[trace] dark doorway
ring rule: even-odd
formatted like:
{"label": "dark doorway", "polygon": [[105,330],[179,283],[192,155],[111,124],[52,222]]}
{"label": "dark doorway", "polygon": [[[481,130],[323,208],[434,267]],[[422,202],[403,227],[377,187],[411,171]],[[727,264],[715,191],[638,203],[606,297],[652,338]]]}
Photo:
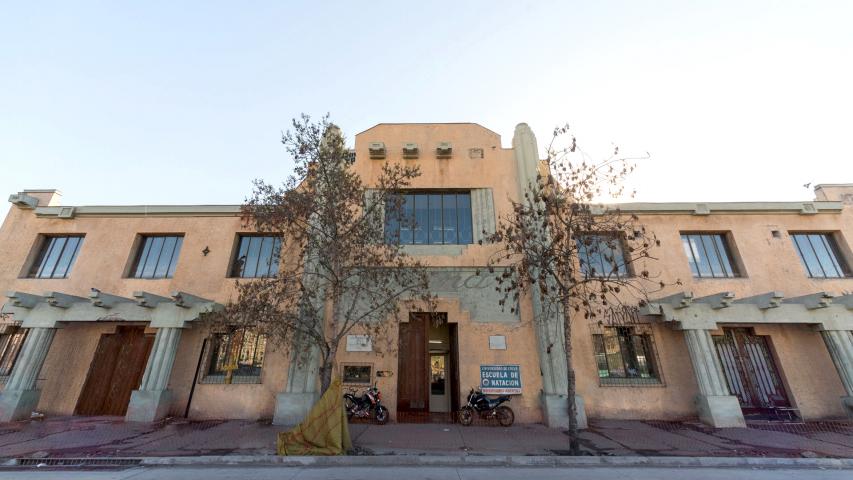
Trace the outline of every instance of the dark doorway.
{"label": "dark doorway", "polygon": [[131,394],[140,384],[154,339],[154,335],[145,335],[143,326],[118,326],[115,334],[102,334],[75,410],[76,415],[109,415],[122,416],[126,413]]}
{"label": "dark doorway", "polygon": [[397,422],[452,422],[459,407],[459,387],[457,325],[448,323],[446,314],[433,314],[411,313],[409,323],[401,323],[398,362],[398,381]]}
{"label": "dark doorway", "polygon": [[755,335],[749,328],[725,328],[723,336],[714,336],[714,341],[730,392],[738,398],[744,415],[749,418],[796,420],[796,410],[792,408],[774,360],[767,336]]}

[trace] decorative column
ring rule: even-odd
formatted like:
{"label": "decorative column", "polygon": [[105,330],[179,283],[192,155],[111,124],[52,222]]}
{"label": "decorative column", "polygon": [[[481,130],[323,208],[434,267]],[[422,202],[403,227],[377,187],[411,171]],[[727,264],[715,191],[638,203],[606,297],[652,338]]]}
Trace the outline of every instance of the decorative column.
{"label": "decorative column", "polygon": [[56,328],[48,328],[36,327],[29,330],[11,375],[0,397],[0,421],[5,422],[29,418],[32,411],[37,407],[41,392],[35,388],[38,375],[42,367],[55,333]]}
{"label": "decorative column", "polygon": [[846,396],[841,398],[842,404],[848,417],[853,419],[853,332],[844,330],[825,330],[820,332],[823,338],[846,392]]}
{"label": "decorative column", "polygon": [[155,339],[139,389],[132,392],[126,416],[126,421],[145,422],[153,422],[166,416],[171,403],[171,391],[167,389],[170,376],[176,355],[182,329],[177,327],[162,327],[157,330]]}
{"label": "decorative column", "polygon": [[700,393],[695,399],[700,420],[707,424],[718,428],[741,427],[746,426],[742,411],[737,397],[730,394],[709,330],[703,329],[684,329],[684,334]]}
{"label": "decorative column", "polygon": [[[536,327],[540,366],[543,383],[543,390],[541,396],[541,405],[544,423],[550,428],[568,428],[569,423],[568,380],[562,313],[560,307],[546,308],[538,294],[534,291],[532,295],[533,311],[533,320]],[[513,138],[513,148],[517,166],[518,195],[519,200],[524,199],[524,195],[530,185],[536,182],[539,165],[538,147],[535,135],[527,124],[521,123],[516,126]],[[579,428],[588,428],[583,398],[579,395],[575,395],[576,417]]]}
{"label": "decorative column", "polygon": [[[287,382],[285,391],[277,394],[273,421],[273,425],[295,425],[300,423],[307,415],[315,403],[319,400],[318,379],[319,349],[311,343],[294,341],[291,348]],[[300,345],[309,345],[307,351],[301,349]]]}

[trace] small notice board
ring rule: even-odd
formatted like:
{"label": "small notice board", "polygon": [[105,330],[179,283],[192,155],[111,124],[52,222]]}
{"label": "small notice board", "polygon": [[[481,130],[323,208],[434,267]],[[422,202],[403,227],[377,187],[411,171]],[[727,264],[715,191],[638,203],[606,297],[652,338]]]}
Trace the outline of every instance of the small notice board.
{"label": "small notice board", "polygon": [[519,365],[480,365],[480,372],[481,378],[480,383],[480,387],[483,393],[488,394],[522,394],[522,386]]}

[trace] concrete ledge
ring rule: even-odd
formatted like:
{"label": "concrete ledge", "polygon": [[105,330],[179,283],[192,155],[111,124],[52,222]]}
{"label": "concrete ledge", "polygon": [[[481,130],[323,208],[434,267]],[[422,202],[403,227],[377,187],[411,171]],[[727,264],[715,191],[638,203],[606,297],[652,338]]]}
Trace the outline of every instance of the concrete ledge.
{"label": "concrete ledge", "polygon": [[[418,455],[356,456],[339,456],[321,457],[299,456],[284,457],[272,455],[226,455],[216,456],[142,457],[139,465],[152,467],[185,466],[269,465],[297,467],[316,467],[401,466],[424,467],[430,466],[447,467],[486,467],[490,466],[543,468],[566,467],[675,467],[698,468],[737,468],[750,467],[773,468],[816,468],[853,469],[853,459],[815,458],[722,457],[680,457],[604,456],[504,456],[456,455],[440,456]],[[9,459],[2,462],[2,467],[18,467],[18,459]],[[94,457],[89,460],[112,459],[109,457]],[[129,460],[123,457],[113,460]]]}
{"label": "concrete ledge", "polygon": [[[569,425],[568,406],[567,396],[563,395],[548,395],[543,393],[541,396],[541,402],[543,414],[543,423],[550,428],[556,428],[567,429]],[[585,409],[584,399],[579,395],[575,395],[575,400],[578,425],[579,430],[588,428],[588,424]]]}
{"label": "concrete ledge", "polygon": [[125,420],[129,422],[153,422],[162,419],[167,415],[171,402],[171,391],[167,390],[150,391],[148,390],[133,390],[126,414]]}
{"label": "concrete ledge", "polygon": [[0,422],[7,422],[25,419],[29,419],[33,410],[35,410],[38,404],[40,396],[40,390],[14,390],[11,389],[0,392]]}
{"label": "concrete ledge", "polygon": [[717,428],[746,428],[746,423],[737,397],[732,395],[724,396],[711,396],[697,395],[695,400],[700,420],[707,424]]}
{"label": "concrete ledge", "polygon": [[319,395],[317,392],[299,393],[292,393],[286,392],[277,394],[273,420],[272,425],[281,425],[292,426],[301,423],[310,411],[313,406],[319,399]]}

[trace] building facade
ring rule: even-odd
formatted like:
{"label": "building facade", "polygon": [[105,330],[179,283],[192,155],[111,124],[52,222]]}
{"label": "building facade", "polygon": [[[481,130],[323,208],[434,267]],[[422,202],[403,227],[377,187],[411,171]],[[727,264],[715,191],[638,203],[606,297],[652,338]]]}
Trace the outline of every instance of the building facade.
{"label": "building facade", "polygon": [[[0,422],[26,418],[35,410],[50,415],[121,415],[132,421],[152,421],[163,417],[271,419],[280,424],[295,424],[317,397],[316,365],[297,361],[253,331],[212,331],[203,313],[217,310],[234,295],[234,280],[276,274],[280,240],[244,229],[239,206],[64,206],[54,190],[26,190],[9,198],[13,204],[0,230],[0,291],[5,292],[0,340]],[[576,319],[572,327],[578,401],[583,424],[586,418],[680,419],[697,417],[714,426],[743,426],[746,419],[813,420],[853,416],[853,251],[853,184],[816,186],[816,199],[796,202],[638,203],[621,205],[661,240],[652,260],[643,266],[673,285],[643,306],[618,308],[593,322]],[[417,162],[423,172],[406,194],[418,227],[407,228],[389,218],[386,228],[429,266],[431,291],[437,298],[436,319],[413,313],[381,339],[352,333],[337,359],[337,372],[348,386],[361,387],[375,382],[396,421],[451,420],[470,387],[511,394],[517,421],[566,426],[566,370],[558,319],[549,317],[534,297],[522,298],[518,313],[501,308],[492,278],[480,274],[495,246],[481,241],[541,167],[534,133],[523,123],[516,128],[510,148],[503,148],[499,134],[475,124],[380,124],[355,136],[355,168],[369,185],[387,162]]]}

